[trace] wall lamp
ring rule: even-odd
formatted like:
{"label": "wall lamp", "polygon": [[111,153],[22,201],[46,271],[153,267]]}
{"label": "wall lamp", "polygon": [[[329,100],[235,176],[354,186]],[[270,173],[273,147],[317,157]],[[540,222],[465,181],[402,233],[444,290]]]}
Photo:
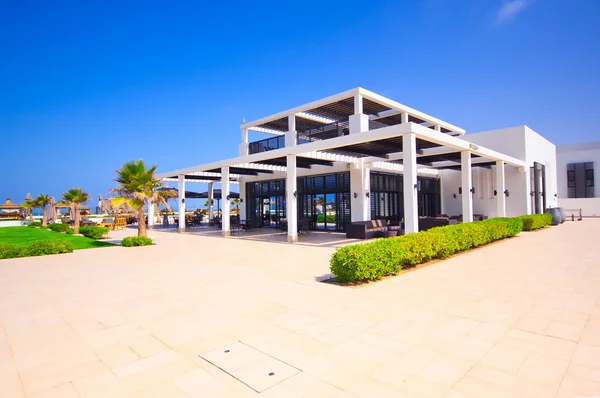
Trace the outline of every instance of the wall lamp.
{"label": "wall lamp", "polygon": [[475,194],[475,187],[471,187],[470,192],[473,194]]}
{"label": "wall lamp", "polygon": [[370,193],[368,192],[366,192],[366,197],[369,198],[370,197]]}
{"label": "wall lamp", "polygon": [[358,195],[355,191],[353,195],[355,199],[359,196]]}
{"label": "wall lamp", "polygon": [[453,194],[453,198],[456,198],[458,196],[455,194]]}
{"label": "wall lamp", "polygon": [[293,194],[294,198],[297,198],[297,191],[294,191]]}
{"label": "wall lamp", "polygon": [[185,204],[185,198],[182,198],[182,204]]}
{"label": "wall lamp", "polygon": [[504,193],[508,198],[509,195],[509,191],[507,190],[505,190]]}
{"label": "wall lamp", "polygon": [[243,198],[238,199],[240,200],[240,203],[243,203],[244,202]]}
{"label": "wall lamp", "polygon": [[229,196],[228,194],[226,197],[227,200],[230,200],[231,198],[230,194]]}
{"label": "wall lamp", "polygon": [[493,192],[494,196],[497,196],[497,190],[494,190]]}
{"label": "wall lamp", "polygon": [[462,194],[462,187],[459,187],[458,189],[458,193],[461,194]]}

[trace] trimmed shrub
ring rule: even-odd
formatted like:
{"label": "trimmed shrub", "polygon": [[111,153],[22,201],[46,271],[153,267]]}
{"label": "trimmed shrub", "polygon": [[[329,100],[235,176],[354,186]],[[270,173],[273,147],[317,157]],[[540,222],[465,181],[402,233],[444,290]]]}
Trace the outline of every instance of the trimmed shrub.
{"label": "trimmed shrub", "polygon": [[337,249],[330,261],[330,269],[340,282],[349,282],[375,280],[387,275],[396,274],[404,268],[411,267],[435,259],[444,259],[453,254],[516,235],[523,229],[523,221],[519,218],[496,218],[477,222],[438,227],[425,231],[393,238],[379,239],[374,242],[352,245]]}
{"label": "trimmed shrub", "polygon": [[152,239],[146,237],[140,236],[135,236],[131,237],[127,237],[122,240],[121,243],[122,246],[126,247],[143,246],[152,245],[153,243]]}
{"label": "trimmed shrub", "polygon": [[0,259],[6,259],[19,257],[20,250],[16,245],[8,244],[0,244]]}
{"label": "trimmed shrub", "polygon": [[92,226],[84,226],[79,228],[79,233],[86,237],[97,240],[108,233],[108,228],[106,227]]}
{"label": "trimmed shrub", "polygon": [[74,248],[72,242],[65,240],[47,240],[45,241],[36,241],[25,247],[21,248],[21,253],[20,257],[37,256],[65,253],[69,253],[73,252]]}
{"label": "trimmed shrub", "polygon": [[552,219],[552,214],[534,214],[532,215],[526,215],[518,217],[523,221],[523,231],[529,231],[539,229],[549,225],[551,225]]}
{"label": "trimmed shrub", "polygon": [[48,229],[49,229],[56,232],[65,232],[70,228],[68,224],[57,223],[53,223],[48,225]]}
{"label": "trimmed shrub", "polygon": [[28,226],[31,227],[41,227],[42,225],[42,223],[38,221],[36,221],[29,223]]}
{"label": "trimmed shrub", "polygon": [[70,227],[64,232],[69,235],[73,235],[75,231],[74,230],[74,229]]}
{"label": "trimmed shrub", "polygon": [[47,240],[45,241],[39,241],[33,242],[27,246],[18,248],[14,245],[0,245],[0,259],[14,258],[21,257],[39,256],[64,253],[70,253],[74,251],[74,246],[70,241],[64,240]]}

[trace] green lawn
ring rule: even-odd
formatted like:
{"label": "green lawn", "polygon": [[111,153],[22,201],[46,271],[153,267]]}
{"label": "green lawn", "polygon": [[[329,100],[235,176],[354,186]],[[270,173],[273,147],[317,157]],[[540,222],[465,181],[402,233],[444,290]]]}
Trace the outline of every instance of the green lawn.
{"label": "green lawn", "polygon": [[23,247],[35,241],[50,240],[68,240],[72,242],[76,250],[79,249],[96,248],[101,247],[114,246],[114,244],[95,240],[81,236],[74,236],[43,229],[30,227],[2,227],[0,230],[0,244],[13,244],[19,247]]}

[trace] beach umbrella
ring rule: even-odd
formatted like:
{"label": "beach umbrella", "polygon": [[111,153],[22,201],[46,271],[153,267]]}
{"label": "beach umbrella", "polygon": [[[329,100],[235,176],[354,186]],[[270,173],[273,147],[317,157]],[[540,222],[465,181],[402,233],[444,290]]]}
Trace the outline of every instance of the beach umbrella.
{"label": "beach umbrella", "polygon": [[48,204],[48,210],[47,219],[48,223],[55,223],[56,221],[56,201],[54,197],[51,197]]}

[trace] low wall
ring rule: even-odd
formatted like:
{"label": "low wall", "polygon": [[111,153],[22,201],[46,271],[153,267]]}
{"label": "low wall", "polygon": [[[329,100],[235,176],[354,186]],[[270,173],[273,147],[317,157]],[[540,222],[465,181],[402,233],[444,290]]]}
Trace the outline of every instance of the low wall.
{"label": "low wall", "polygon": [[584,217],[600,217],[600,198],[558,198],[558,206],[568,210],[582,209],[582,213]]}
{"label": "low wall", "polygon": [[0,227],[7,227],[24,226],[28,224],[29,223],[28,221],[20,220],[3,220],[5,221],[0,221]]}

